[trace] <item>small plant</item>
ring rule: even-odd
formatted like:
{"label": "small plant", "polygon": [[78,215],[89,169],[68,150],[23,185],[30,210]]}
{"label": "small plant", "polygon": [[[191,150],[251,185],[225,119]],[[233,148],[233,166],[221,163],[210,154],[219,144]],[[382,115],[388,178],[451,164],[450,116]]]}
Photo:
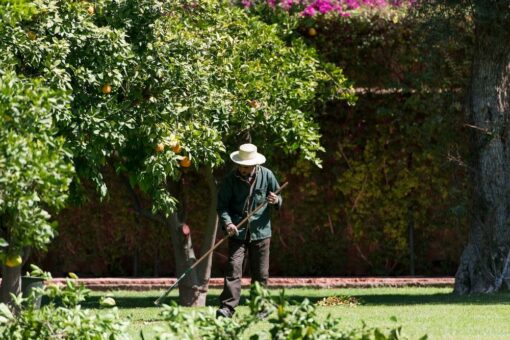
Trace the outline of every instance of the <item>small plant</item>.
{"label": "small plant", "polygon": [[167,321],[168,330],[164,331],[160,330],[160,332],[155,339],[235,339],[240,337],[246,330],[249,326],[258,321],[258,319],[255,315],[251,314],[242,318],[221,318],[217,319],[215,315],[215,310],[211,307],[206,311],[193,311],[190,313],[185,312],[182,308],[174,304],[173,306],[164,305],[164,310],[162,313],[163,318]]}
{"label": "small plant", "polygon": [[[34,293],[25,298],[19,296],[13,298],[14,309],[18,311],[15,315],[6,304],[0,304],[0,338],[5,339],[106,339],[129,339],[126,332],[127,322],[120,320],[116,308],[107,313],[96,314],[88,310],[82,310],[80,303],[89,295],[89,290],[82,285],[77,284],[75,279],[68,279],[65,285],[55,285],[51,284],[44,287],[34,289]],[[39,309],[34,307],[34,301],[42,296],[48,297],[49,302]],[[32,274],[46,276],[44,272],[37,267],[33,267]]]}
{"label": "small plant", "polygon": [[52,279],[51,273],[43,271],[41,268],[36,265],[32,264],[30,264],[31,271],[30,272],[26,272],[26,275],[25,276],[29,277],[40,278],[46,280]]}
{"label": "small plant", "polygon": [[167,321],[169,331],[161,331],[156,339],[229,339],[240,338],[243,333],[253,324],[261,320],[261,313],[268,315],[275,311],[275,307],[268,290],[256,283],[251,286],[250,293],[251,299],[248,301],[250,313],[240,318],[216,318],[215,311],[212,307],[204,312],[194,311],[190,313],[185,313],[183,309],[179,307],[175,304],[171,306],[165,305],[162,314],[163,318]]}
{"label": "small plant", "polygon": [[100,298],[99,305],[103,308],[111,308],[115,306],[116,304],[116,303],[115,299],[111,296],[107,296],[109,295]]}
{"label": "small plant", "polygon": [[76,279],[67,279],[66,284],[62,285],[51,284],[45,287],[42,291],[42,295],[47,297],[54,303],[63,305],[66,308],[71,308],[80,307],[80,303],[88,297],[90,290],[86,288],[83,284],[77,284]]}
{"label": "small plant", "polygon": [[[241,338],[244,332],[252,325],[263,320],[259,317],[262,312],[270,317],[268,321],[273,326],[267,331],[251,336],[250,340],[267,339],[367,339],[389,340],[404,339],[399,326],[386,330],[368,327],[364,324],[359,328],[347,330],[342,330],[339,323],[340,319],[336,319],[328,315],[324,321],[317,317],[314,305],[307,299],[298,304],[289,302],[283,290],[277,297],[270,296],[269,291],[256,283],[251,288],[250,293],[251,297],[248,302],[250,313],[241,317],[215,319],[214,309],[210,308],[204,312],[195,311],[188,313],[176,305],[171,306],[165,305],[162,314],[167,323],[168,330],[161,330],[156,339],[216,339]],[[396,322],[395,318],[391,319]]]}
{"label": "small plant", "polygon": [[340,319],[333,319],[329,314],[325,321],[318,321],[315,309],[308,299],[303,300],[300,304],[293,308],[282,291],[277,299],[275,299],[277,312],[275,318],[268,321],[273,325],[270,330],[271,338],[276,339],[337,339],[341,332],[338,324]]}

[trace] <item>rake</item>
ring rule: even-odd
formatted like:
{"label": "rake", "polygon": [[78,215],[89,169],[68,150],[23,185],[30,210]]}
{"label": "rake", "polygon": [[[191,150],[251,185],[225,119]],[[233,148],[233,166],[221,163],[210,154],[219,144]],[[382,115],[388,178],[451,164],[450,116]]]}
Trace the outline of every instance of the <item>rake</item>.
{"label": "rake", "polygon": [[[186,275],[190,272],[202,261],[212,252],[218,247],[226,240],[231,236],[227,235],[219,241],[210,249],[205,253],[197,260],[185,271],[181,274],[174,284],[165,291],[158,299],[154,301],[155,305],[160,305],[162,299],[164,299],[178,284]],[[252,216],[259,210],[267,204],[267,201],[260,204],[244,218],[237,224],[238,230],[244,228],[238,228],[242,225],[248,221],[251,216]],[[286,181],[279,189],[273,193],[278,194],[289,184]]]}

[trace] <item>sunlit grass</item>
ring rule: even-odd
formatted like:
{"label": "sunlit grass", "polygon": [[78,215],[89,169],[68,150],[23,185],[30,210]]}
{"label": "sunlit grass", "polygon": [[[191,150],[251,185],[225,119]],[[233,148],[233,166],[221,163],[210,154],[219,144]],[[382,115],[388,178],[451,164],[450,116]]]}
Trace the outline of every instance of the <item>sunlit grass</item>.
{"label": "sunlit grass", "polygon": [[[476,295],[459,297],[452,294],[450,288],[368,288],[363,289],[286,289],[285,294],[289,300],[301,301],[306,298],[315,303],[328,296],[351,296],[361,303],[357,305],[317,306],[318,318],[325,318],[328,314],[341,319],[341,323],[347,329],[358,327],[364,322],[370,327],[393,327],[397,324],[389,319],[395,315],[405,335],[412,339],[418,338],[426,334],[432,339],[501,339],[510,338],[510,296],[508,292],[490,295]],[[130,333],[134,339],[140,339],[139,333],[142,329],[147,340],[153,338],[157,327],[165,327],[160,314],[162,308],[155,306],[154,302],[164,291],[154,291],[142,292],[123,291],[101,292],[94,292],[84,305],[84,308],[99,308],[99,298],[107,294],[112,295],[116,300],[120,316],[131,320]],[[211,290],[208,296],[207,305],[217,308],[220,290]],[[270,328],[269,322],[265,321],[252,327],[245,337]],[[249,309],[243,305],[249,289],[244,289],[241,305],[237,310],[236,317],[242,317]],[[177,301],[177,294],[175,290],[164,302]],[[273,290],[274,294],[278,294],[281,290]]]}

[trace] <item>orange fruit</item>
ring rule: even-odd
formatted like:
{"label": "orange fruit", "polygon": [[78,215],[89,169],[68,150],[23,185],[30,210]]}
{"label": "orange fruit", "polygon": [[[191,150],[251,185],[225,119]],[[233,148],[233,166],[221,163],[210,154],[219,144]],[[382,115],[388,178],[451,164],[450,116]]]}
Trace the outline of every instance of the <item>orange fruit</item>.
{"label": "orange fruit", "polygon": [[88,6],[87,11],[87,12],[89,15],[93,15],[95,13],[95,9],[94,6]]}
{"label": "orange fruit", "polygon": [[186,156],[185,156],[181,159],[180,164],[181,166],[185,168],[190,167],[191,163],[191,160]]}
{"label": "orange fruit", "polygon": [[111,85],[107,83],[102,86],[101,90],[103,94],[107,94],[111,93],[112,89]]}
{"label": "orange fruit", "polygon": [[315,28],[314,27],[310,27],[308,30],[308,35],[311,37],[313,37],[317,35],[317,32]]}
{"label": "orange fruit", "polygon": [[155,148],[155,151],[158,153],[160,153],[164,151],[165,145],[162,143],[158,143]]}
{"label": "orange fruit", "polygon": [[261,105],[257,102],[259,101],[254,100],[250,100],[249,103],[250,107],[255,108],[259,108],[260,106]]}
{"label": "orange fruit", "polygon": [[27,34],[27,35],[29,39],[29,40],[33,41],[37,39],[37,37],[36,33],[32,31],[28,31]]}
{"label": "orange fruit", "polygon": [[17,255],[18,256],[10,256],[6,259],[5,264],[8,267],[16,267],[22,264],[22,260],[21,256]]}
{"label": "orange fruit", "polygon": [[176,143],[173,147],[172,145],[172,151],[177,154],[181,152],[182,151],[182,147],[178,144],[180,143]]}

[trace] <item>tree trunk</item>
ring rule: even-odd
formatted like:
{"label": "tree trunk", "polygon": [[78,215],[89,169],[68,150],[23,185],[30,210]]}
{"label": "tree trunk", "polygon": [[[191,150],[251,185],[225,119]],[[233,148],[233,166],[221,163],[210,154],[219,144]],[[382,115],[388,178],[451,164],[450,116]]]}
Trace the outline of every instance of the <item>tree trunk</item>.
{"label": "tree trunk", "polygon": [[[175,259],[177,274],[177,278],[192,265],[196,260],[192,245],[191,234],[185,236],[182,231],[183,224],[180,220],[177,212],[172,214],[168,220],[168,226],[170,227],[172,243],[173,244]],[[179,304],[183,306],[205,306],[205,299],[200,292],[200,285],[196,273],[196,269],[194,269],[181,280],[178,285],[179,291]]]}
{"label": "tree trunk", "polygon": [[5,303],[11,306],[13,301],[11,294],[18,296],[21,292],[21,273],[22,265],[14,267],[8,267],[3,264],[2,269],[1,295],[1,302]]}
{"label": "tree trunk", "polygon": [[[0,287],[1,293],[0,302],[5,303],[12,307],[14,306],[12,304],[13,300],[11,294],[17,296],[21,293],[21,271],[23,263],[25,262],[30,252],[30,248],[27,247],[23,255],[25,255],[21,265],[14,267],[9,267],[2,263],[2,279]],[[7,240],[11,239],[10,238],[10,229],[8,225],[7,221],[12,221],[12,219],[5,215],[0,215],[0,227],[1,237]]]}
{"label": "tree trunk", "polygon": [[[212,253],[207,257],[179,282],[179,304],[185,306],[205,306],[212,263]],[[177,278],[186,270],[195,263],[196,259],[192,245],[191,234],[186,235],[182,232],[183,224],[178,213],[174,213],[167,221],[171,230],[171,235],[175,256],[177,274]],[[218,221],[216,209],[217,201],[217,188],[212,169],[208,167],[204,172],[208,184],[210,196],[210,201],[206,231],[201,248],[201,254],[205,254],[213,246],[215,241]]]}
{"label": "tree trunk", "polygon": [[[204,254],[214,246],[218,227],[218,217],[216,209],[217,207],[217,185],[213,173],[212,168],[208,167],[204,170],[205,176],[209,191],[210,198],[208,215],[206,229],[203,242],[202,242],[200,254]],[[201,262],[197,267],[197,275],[201,283],[202,294],[207,294],[209,281],[210,280],[212,264],[213,252],[208,257]]]}
{"label": "tree trunk", "polygon": [[510,256],[510,156],[509,115],[510,35],[508,18],[502,16],[508,14],[508,4],[499,11],[495,2],[475,1],[476,42],[469,99],[469,121],[467,126],[472,127],[473,173],[473,189],[469,241],[461,256],[455,280],[455,290],[457,294],[494,292],[500,289],[507,273]]}

